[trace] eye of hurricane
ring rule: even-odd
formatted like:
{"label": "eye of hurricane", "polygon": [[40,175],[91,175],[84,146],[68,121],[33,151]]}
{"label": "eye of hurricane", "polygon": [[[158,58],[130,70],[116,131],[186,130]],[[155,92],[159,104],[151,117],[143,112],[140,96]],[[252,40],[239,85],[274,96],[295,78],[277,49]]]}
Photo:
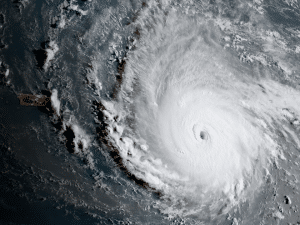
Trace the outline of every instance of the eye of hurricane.
{"label": "eye of hurricane", "polygon": [[205,131],[201,131],[199,135],[202,140],[207,140],[208,138],[208,133]]}

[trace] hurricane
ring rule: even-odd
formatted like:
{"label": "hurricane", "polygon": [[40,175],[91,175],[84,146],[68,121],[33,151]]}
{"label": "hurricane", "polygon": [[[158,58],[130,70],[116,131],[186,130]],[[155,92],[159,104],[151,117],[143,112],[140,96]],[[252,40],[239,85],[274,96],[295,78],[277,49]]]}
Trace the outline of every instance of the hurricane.
{"label": "hurricane", "polygon": [[[208,14],[198,14],[190,8],[186,9],[188,13],[179,12],[178,7],[167,2],[158,3],[154,1],[141,11],[134,25],[139,33],[132,50],[127,53],[125,69],[122,73],[123,78],[115,100],[107,104],[107,112],[110,116],[108,137],[118,150],[126,168],[156,191],[160,192],[163,200],[159,207],[164,213],[174,216],[194,216],[202,218],[216,218],[220,215],[227,213],[242,202],[251,202],[262,188],[268,174],[270,165],[283,157],[282,139],[280,133],[290,137],[291,141],[298,144],[299,141],[295,132],[291,126],[283,125],[283,120],[291,120],[295,125],[300,111],[297,97],[300,93],[288,77],[294,74],[290,71],[284,71],[279,66],[269,65],[263,68],[262,62],[253,63],[259,51],[247,55],[243,45],[239,46],[245,51],[241,53],[231,50],[226,42],[230,40],[225,27],[219,26],[229,21],[214,18]],[[238,37],[248,45],[252,42],[261,29],[244,23],[244,38]],[[264,39],[260,44],[263,50],[268,54],[273,43]],[[281,56],[281,64],[286,64]],[[278,49],[278,59],[281,53]],[[240,5],[241,9],[246,6]]]}
{"label": "hurricane", "polygon": [[0,182],[0,224],[76,224],[209,225],[300,224],[300,153],[300,4],[297,0],[52,0],[1,1],[0,12]]}

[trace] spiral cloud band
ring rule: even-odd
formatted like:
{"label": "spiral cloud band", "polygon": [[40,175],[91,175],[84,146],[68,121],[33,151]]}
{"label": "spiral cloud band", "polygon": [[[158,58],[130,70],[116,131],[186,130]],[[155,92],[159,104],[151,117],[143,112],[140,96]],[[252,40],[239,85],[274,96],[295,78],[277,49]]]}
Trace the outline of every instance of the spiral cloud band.
{"label": "spiral cloud band", "polygon": [[[121,119],[117,122],[111,118],[111,137],[118,149],[126,167],[139,178],[143,180],[156,190],[162,193],[166,200],[160,207],[167,212],[184,215],[201,213],[206,210],[216,214],[230,208],[241,200],[247,200],[262,184],[270,162],[281,154],[277,142],[276,127],[284,118],[283,108],[290,108],[292,112],[297,112],[290,98],[286,97],[286,86],[269,78],[253,74],[251,65],[240,62],[237,56],[222,47],[219,42],[223,34],[214,23],[203,19],[198,21],[171,11],[167,17],[161,12],[156,12],[155,20],[151,21],[151,16],[140,19],[137,23],[140,27],[140,40],[135,44],[136,49],[128,55],[124,78],[118,99],[114,105],[106,105],[108,114],[118,114]],[[298,95],[297,91],[291,87],[289,95]]]}

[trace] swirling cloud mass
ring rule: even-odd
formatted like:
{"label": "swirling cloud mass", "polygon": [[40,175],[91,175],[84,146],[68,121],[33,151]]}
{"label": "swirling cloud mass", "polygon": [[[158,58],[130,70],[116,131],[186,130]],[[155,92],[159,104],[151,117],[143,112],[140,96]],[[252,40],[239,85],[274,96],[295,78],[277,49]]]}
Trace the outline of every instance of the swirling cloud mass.
{"label": "swirling cloud mass", "polygon": [[282,122],[287,118],[296,117],[299,112],[299,100],[290,96],[299,96],[299,90],[274,78],[275,69],[269,68],[260,73],[253,64],[242,62],[235,52],[225,48],[222,42],[224,34],[216,20],[208,18],[180,13],[173,8],[166,11],[153,4],[143,11],[134,25],[138,27],[140,35],[134,44],[135,48],[127,56],[123,82],[116,101],[112,104],[106,102],[107,114],[118,115],[119,121],[110,120],[110,138],[118,149],[125,165],[131,173],[149,184],[149,186],[162,194],[162,203],[158,206],[165,214],[186,216],[191,215],[209,216],[213,217],[226,212],[243,201],[250,201],[263,185],[270,164],[279,157],[283,157],[278,130],[289,133],[293,142],[298,144],[298,139],[294,132]]}

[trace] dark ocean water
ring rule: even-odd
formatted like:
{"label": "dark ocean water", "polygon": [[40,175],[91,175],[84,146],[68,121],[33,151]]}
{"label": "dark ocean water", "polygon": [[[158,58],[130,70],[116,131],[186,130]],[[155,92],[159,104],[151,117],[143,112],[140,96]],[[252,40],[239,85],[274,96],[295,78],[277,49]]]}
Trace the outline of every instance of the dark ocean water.
{"label": "dark ocean water", "polygon": [[[297,0],[275,1],[256,0],[252,1],[158,1],[40,0],[9,0],[0,5],[0,56],[0,138],[1,142],[0,179],[0,224],[214,224],[300,224],[298,213],[300,201],[299,190],[299,156],[298,131],[299,99],[300,4]],[[213,61],[218,62],[206,70],[230,63],[230,71],[253,74],[250,80],[261,84],[270,97],[266,100],[253,89],[246,74],[233,96],[245,96],[246,104],[257,104],[257,110],[247,109],[271,129],[264,130],[258,125],[259,134],[275,134],[270,139],[258,138],[255,131],[247,143],[263,139],[270,151],[261,152],[261,162],[252,166],[252,157],[244,157],[241,166],[236,166],[234,155],[223,168],[233,171],[226,165],[231,163],[238,170],[251,161],[244,169],[249,172],[262,170],[261,175],[251,177],[247,194],[239,193],[237,184],[234,188],[235,197],[222,205],[210,192],[195,191],[188,192],[186,182],[182,187],[181,180],[174,181],[155,160],[161,157],[156,153],[154,160],[135,151],[139,142],[133,137],[142,138],[146,144],[155,143],[155,131],[149,135],[151,112],[148,102],[154,89],[163,96],[164,84],[173,78],[152,75],[180,71],[187,71],[198,63],[196,56],[208,62],[199,65],[203,70]],[[220,190],[222,176],[218,172],[221,167],[215,166],[211,170],[216,171],[216,186],[201,182],[206,188]],[[198,34],[209,47],[196,44],[193,25],[199,23],[201,28]],[[125,154],[122,148],[127,139],[119,133],[133,138],[135,147]],[[185,171],[188,165],[175,160],[167,164],[175,171]],[[190,53],[194,60],[180,61],[174,60],[182,51],[182,58]],[[197,199],[198,192],[207,194],[202,200],[206,205],[190,200]],[[173,157],[164,152],[161,159],[167,161]],[[184,51],[189,48],[203,51],[203,56],[193,51]],[[156,168],[158,181],[150,176]],[[168,126],[166,116],[161,119],[163,126]],[[218,210],[217,216],[211,208],[213,204]],[[165,103],[157,102],[167,106],[175,97]],[[148,168],[144,164],[148,159],[151,164]],[[203,180],[211,177],[202,173]],[[230,120],[232,115],[222,111]],[[224,82],[230,90],[235,88]],[[186,62],[188,67],[179,67]],[[203,25],[202,20],[211,21]],[[223,184],[229,184],[230,177]],[[279,111],[284,109],[279,119]],[[177,44],[175,48],[170,40]],[[149,92],[140,91],[149,88]]]}

